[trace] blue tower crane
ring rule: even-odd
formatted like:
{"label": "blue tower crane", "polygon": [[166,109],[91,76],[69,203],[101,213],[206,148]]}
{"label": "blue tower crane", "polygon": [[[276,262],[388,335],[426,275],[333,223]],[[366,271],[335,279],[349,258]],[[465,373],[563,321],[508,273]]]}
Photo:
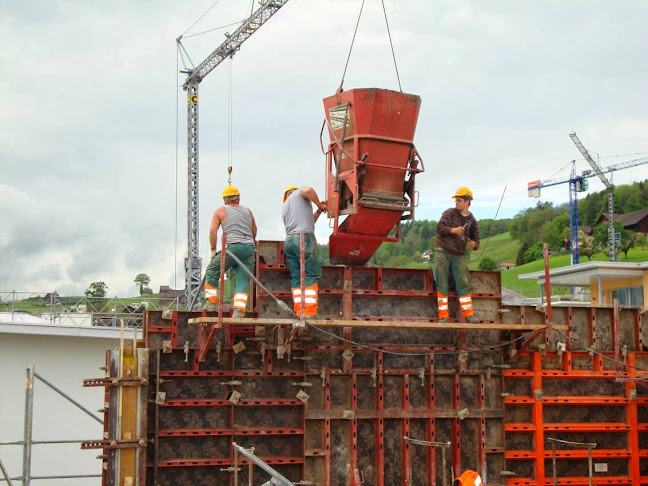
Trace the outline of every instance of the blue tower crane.
{"label": "blue tower crane", "polygon": [[[578,202],[577,194],[588,190],[589,184],[587,179],[599,175],[595,170],[585,170],[579,175],[576,174],[575,164],[576,160],[571,161],[572,168],[568,178],[540,180],[532,181],[528,183],[528,196],[538,198],[541,193],[541,188],[543,188],[565,183],[569,183],[569,204],[570,226],[570,243],[571,265],[579,264],[579,235]],[[602,173],[608,173],[648,163],[648,157],[644,157],[613,165],[598,170]]]}

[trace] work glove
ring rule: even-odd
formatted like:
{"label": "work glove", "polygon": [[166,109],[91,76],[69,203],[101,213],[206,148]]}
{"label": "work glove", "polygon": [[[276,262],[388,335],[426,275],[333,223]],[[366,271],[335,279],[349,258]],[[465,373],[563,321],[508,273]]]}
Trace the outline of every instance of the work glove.
{"label": "work glove", "polygon": [[217,252],[217,250],[215,249],[211,249],[210,254],[210,259],[213,259]]}

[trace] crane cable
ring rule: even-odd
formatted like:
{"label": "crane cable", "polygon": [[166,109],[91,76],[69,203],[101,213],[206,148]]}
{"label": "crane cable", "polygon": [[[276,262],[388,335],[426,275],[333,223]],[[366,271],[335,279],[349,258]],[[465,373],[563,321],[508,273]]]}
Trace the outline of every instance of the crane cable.
{"label": "crane cable", "polygon": [[233,156],[232,152],[233,140],[233,88],[232,73],[233,57],[230,55],[228,78],[228,104],[227,127],[227,162],[228,180],[228,184],[231,185],[231,175],[233,167]]}
{"label": "crane cable", "polygon": [[[346,61],[338,91],[342,91],[345,78],[350,59],[357,33],[365,2],[365,0],[362,0],[361,7],[358,16],[355,28]],[[400,92],[402,92],[402,88],[398,69],[391,34],[384,0],[381,0],[385,19],[390,46]]]}

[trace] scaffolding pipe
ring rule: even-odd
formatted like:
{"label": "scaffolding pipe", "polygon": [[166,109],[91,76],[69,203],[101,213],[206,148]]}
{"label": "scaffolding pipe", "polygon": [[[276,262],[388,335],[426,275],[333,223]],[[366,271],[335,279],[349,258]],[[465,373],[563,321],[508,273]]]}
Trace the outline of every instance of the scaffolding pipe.
{"label": "scaffolding pipe", "polygon": [[72,403],[87,414],[98,422],[103,425],[103,420],[96,416],[90,411],[78,402],[65,393],[47,380],[40,375],[34,371],[34,376],[55,391]]}
{"label": "scaffolding pipe", "polygon": [[0,460],[0,470],[2,471],[4,478],[4,479],[8,484],[9,486],[13,486],[13,484],[10,477],[9,479],[9,477],[8,473],[4,466],[1,459]]}
{"label": "scaffolding pipe", "polygon": [[253,462],[260,467],[274,479],[272,480],[279,481],[272,483],[282,486],[294,486],[294,484],[278,472],[255,455],[250,452],[242,447],[238,445],[234,442],[232,442],[232,445],[236,451],[241,454],[249,460]]}
{"label": "scaffolding pipe", "polygon": [[33,418],[34,374],[35,374],[33,365],[29,365],[26,370],[25,395],[24,435],[23,455],[22,482],[23,486],[30,486],[32,438]]}

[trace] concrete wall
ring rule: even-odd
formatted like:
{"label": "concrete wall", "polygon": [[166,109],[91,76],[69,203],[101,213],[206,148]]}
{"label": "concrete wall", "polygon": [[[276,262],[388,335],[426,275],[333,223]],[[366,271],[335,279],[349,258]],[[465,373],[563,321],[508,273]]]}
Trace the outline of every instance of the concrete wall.
{"label": "concrete wall", "polygon": [[[30,326],[26,326],[27,334],[16,331],[17,326],[11,326],[12,330],[0,323],[0,442],[22,441],[24,430],[25,380],[27,365],[34,365],[36,372],[101,418],[97,410],[103,407],[104,388],[82,388],[82,378],[104,377],[104,372],[97,368],[104,365],[105,349],[119,346],[119,340],[114,337],[86,337],[57,335],[56,329],[35,335]],[[79,440],[102,439],[103,426],[36,378],[34,389],[33,440]],[[102,450],[81,451],[79,443],[59,445],[34,445],[32,453],[32,476],[43,476],[79,474],[101,474],[101,461],[95,458]],[[22,475],[22,446],[0,446],[0,457],[12,478]],[[80,479],[33,480],[31,484],[72,485],[100,486],[101,478]]]}

